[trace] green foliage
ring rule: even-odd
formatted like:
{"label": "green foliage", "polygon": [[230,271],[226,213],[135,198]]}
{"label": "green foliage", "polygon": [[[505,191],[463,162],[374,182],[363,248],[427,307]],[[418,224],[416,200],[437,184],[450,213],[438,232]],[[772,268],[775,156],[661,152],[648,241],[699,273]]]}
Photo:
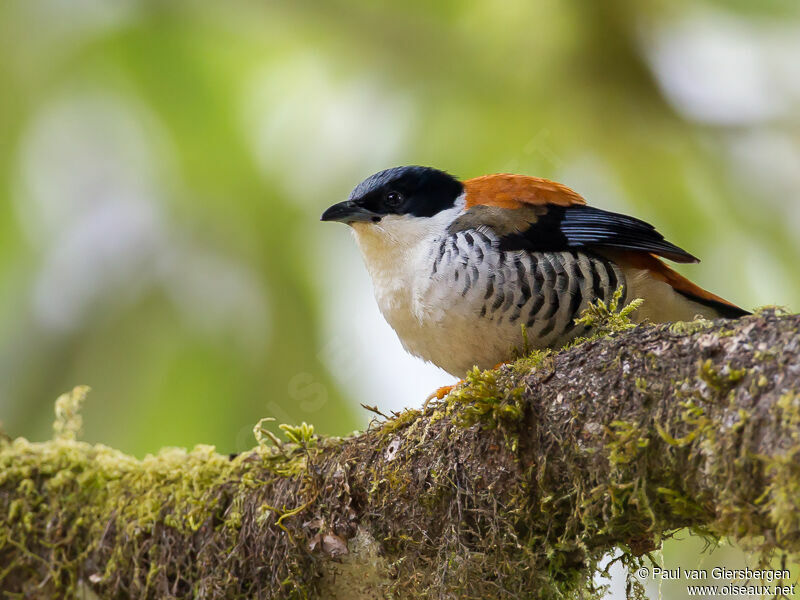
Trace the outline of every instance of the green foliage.
{"label": "green foliage", "polygon": [[643,299],[634,299],[622,307],[621,302],[625,287],[619,286],[608,303],[601,299],[589,304],[580,317],[575,320],[576,324],[584,326],[593,330],[593,337],[601,337],[610,333],[624,331],[635,327],[637,325],[631,321],[633,313],[644,303]]}
{"label": "green foliage", "polygon": [[292,443],[305,447],[312,445],[316,441],[316,437],[314,434],[314,426],[303,422],[301,425],[297,426],[282,424],[278,426],[284,433],[287,438]]}

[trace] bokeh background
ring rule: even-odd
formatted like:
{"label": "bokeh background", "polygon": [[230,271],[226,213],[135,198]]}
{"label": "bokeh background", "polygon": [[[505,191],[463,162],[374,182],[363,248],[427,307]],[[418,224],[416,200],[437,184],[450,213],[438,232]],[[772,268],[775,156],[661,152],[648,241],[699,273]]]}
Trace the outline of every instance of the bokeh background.
{"label": "bokeh background", "polygon": [[166,445],[214,444],[227,453],[250,447],[254,422],[266,415],[283,422],[310,421],[320,433],[340,435],[365,426],[370,416],[358,403],[376,404],[385,411],[420,405],[426,394],[452,378],[406,355],[376,309],[366,273],[345,226],[318,222],[322,209],[344,198],[355,184],[376,170],[400,164],[431,164],[465,178],[501,171],[540,175],[565,182],[598,206],[643,217],[705,262],[679,269],[706,287],[748,308],[772,303],[800,309],[800,4],[795,0],[725,1],[541,0],[254,2],[103,0],[6,0],[0,3],[0,418],[7,433],[41,439],[49,436],[53,399],[61,392],[84,382],[94,388],[85,412],[85,437],[140,455]]}

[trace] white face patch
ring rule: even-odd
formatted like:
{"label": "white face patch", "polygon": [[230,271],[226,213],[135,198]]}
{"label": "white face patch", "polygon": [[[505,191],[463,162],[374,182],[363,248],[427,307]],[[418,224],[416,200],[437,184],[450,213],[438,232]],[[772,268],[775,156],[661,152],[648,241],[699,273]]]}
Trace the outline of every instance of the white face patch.
{"label": "white face patch", "polygon": [[355,222],[351,225],[358,244],[369,267],[370,259],[385,254],[402,254],[412,248],[444,234],[447,228],[458,215],[463,211],[465,204],[465,194],[462,193],[456,200],[453,207],[442,211],[430,217],[418,217],[410,215],[384,215],[379,222]]}
{"label": "white face patch", "polygon": [[355,222],[351,224],[353,232],[372,281],[377,301],[385,317],[390,307],[400,307],[410,315],[414,285],[421,273],[425,272],[436,240],[447,234],[447,229],[454,219],[463,211],[465,195],[461,194],[452,208],[440,212],[431,217],[418,217],[410,215],[386,215],[378,222]]}

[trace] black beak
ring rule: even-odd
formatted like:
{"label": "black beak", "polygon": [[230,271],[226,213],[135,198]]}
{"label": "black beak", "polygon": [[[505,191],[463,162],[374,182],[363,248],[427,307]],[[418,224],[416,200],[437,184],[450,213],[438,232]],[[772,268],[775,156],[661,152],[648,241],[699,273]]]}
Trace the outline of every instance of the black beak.
{"label": "black beak", "polygon": [[321,215],[321,221],[335,221],[349,224],[355,222],[376,222],[380,220],[380,215],[365,208],[352,201],[344,201],[330,207]]}

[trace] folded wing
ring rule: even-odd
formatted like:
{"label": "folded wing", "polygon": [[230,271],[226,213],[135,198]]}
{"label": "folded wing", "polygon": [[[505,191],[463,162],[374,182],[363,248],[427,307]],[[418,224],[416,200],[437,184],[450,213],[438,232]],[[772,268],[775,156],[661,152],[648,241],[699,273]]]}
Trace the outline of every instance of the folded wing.
{"label": "folded wing", "polygon": [[576,249],[584,249],[612,256],[621,264],[648,271],[653,278],[667,283],[678,293],[691,300],[713,308],[722,316],[735,317],[749,313],[696,285],[664,264],[657,256],[681,263],[700,262],[696,257],[668,241],[651,225],[637,218],[588,206],[580,195],[563,185],[540,178],[514,175],[491,175],[464,182],[466,194],[466,210],[450,227],[451,232],[469,229],[491,229],[499,239],[500,250],[513,251],[517,250],[554,252]]}

